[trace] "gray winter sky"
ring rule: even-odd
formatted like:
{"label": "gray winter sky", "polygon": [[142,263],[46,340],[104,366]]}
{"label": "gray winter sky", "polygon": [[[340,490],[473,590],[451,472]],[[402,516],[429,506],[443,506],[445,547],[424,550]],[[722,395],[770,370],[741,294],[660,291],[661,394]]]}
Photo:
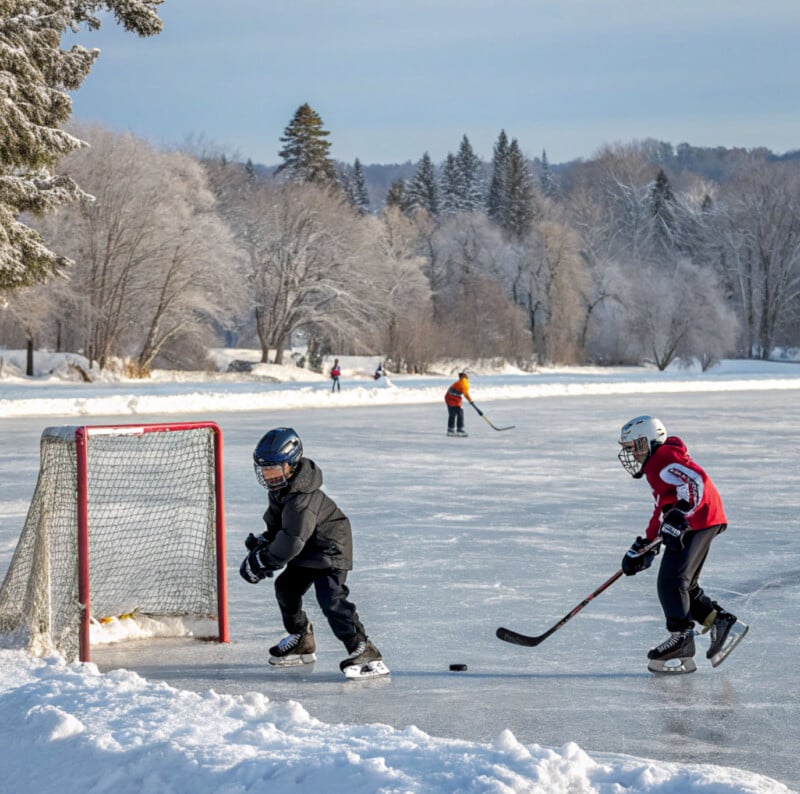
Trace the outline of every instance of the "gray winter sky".
{"label": "gray winter sky", "polygon": [[142,135],[157,145],[173,146],[190,135],[211,141],[242,157],[267,164],[278,163],[279,138],[298,106],[307,101],[321,116],[330,136],[332,157],[351,163],[357,156],[364,164],[417,161],[426,150],[439,163],[467,134],[477,154],[487,160],[501,128],[532,158],[545,150],[551,163],[592,156],[602,144],[650,138],[699,146],[765,146],[779,153],[800,148],[800,3],[795,0],[557,0],[180,0],[166,0],[160,10],[165,32],[152,39],[139,39],[107,22],[99,32],[79,34],[80,43],[101,49],[101,57],[74,99],[74,117]]}

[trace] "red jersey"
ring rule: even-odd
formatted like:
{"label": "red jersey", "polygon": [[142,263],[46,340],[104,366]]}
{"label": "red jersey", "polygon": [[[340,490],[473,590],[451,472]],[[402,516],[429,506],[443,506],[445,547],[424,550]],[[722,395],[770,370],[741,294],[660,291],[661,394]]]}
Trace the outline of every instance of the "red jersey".
{"label": "red jersey", "polygon": [[651,541],[658,536],[663,512],[679,501],[688,503],[687,521],[691,530],[698,530],[728,523],[721,498],[714,484],[702,468],[692,460],[683,441],[679,437],[671,436],[652,453],[643,466],[643,472],[652,490],[655,501],[654,511],[646,531],[646,538]]}

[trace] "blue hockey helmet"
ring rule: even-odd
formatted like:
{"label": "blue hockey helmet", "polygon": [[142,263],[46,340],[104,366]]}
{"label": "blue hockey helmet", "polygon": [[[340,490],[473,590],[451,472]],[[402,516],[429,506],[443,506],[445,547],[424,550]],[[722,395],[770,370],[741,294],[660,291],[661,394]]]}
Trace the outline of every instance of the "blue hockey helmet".
{"label": "blue hockey helmet", "polygon": [[303,454],[302,442],[294,429],[286,427],[278,427],[267,432],[260,440],[256,446],[253,455],[256,477],[262,486],[271,490],[279,490],[284,487],[295,473]]}

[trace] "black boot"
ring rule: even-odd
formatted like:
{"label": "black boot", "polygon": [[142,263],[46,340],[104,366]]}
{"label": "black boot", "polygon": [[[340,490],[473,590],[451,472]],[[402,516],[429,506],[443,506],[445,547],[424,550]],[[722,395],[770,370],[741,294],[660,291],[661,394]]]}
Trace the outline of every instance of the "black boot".
{"label": "black boot", "polygon": [[719,611],[710,628],[710,645],[706,655],[710,659],[722,650],[724,646],[733,625],[737,622],[737,617],[724,611]]}
{"label": "black boot", "polygon": [[290,666],[313,663],[316,659],[315,652],[315,644],[312,624],[308,623],[304,632],[291,634],[281,639],[279,643],[269,649],[270,654],[269,663],[274,666]]}
{"label": "black boot", "polygon": [[648,659],[664,661],[673,659],[694,657],[695,653],[694,633],[693,629],[679,632],[672,632],[669,638],[659,645],[648,652]]}
{"label": "black boot", "polygon": [[372,662],[383,660],[379,651],[370,640],[363,637],[358,634],[351,642],[347,643],[348,657],[343,660],[340,664],[340,668],[343,672],[346,667],[367,665]]}

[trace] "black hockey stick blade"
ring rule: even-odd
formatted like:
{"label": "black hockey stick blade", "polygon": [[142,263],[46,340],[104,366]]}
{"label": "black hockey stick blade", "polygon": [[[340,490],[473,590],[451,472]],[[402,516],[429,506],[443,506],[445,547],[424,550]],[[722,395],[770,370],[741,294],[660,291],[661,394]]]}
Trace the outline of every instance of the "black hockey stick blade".
{"label": "black hockey stick blade", "polygon": [[496,431],[500,432],[510,430],[515,428],[515,425],[500,427],[495,426],[484,414],[481,414],[482,418]]}
{"label": "black hockey stick blade", "polygon": [[477,406],[473,401],[471,404],[476,411],[484,420],[495,430],[500,432],[512,429],[514,429],[514,425],[503,427],[498,427],[493,424]]}
{"label": "black hockey stick blade", "polygon": [[507,628],[501,627],[496,630],[496,636],[503,641],[522,646],[529,647],[534,647],[541,643],[549,634],[534,636],[525,635]]}
{"label": "black hockey stick blade", "polygon": [[[584,599],[567,614],[543,634],[536,636],[529,636],[503,627],[496,629],[496,636],[502,640],[514,644],[529,647],[535,647],[558,630],[583,609],[596,597],[608,588],[623,575],[623,570],[619,569],[608,579]],[[639,557],[660,546],[660,539],[656,539],[632,556]]]}

